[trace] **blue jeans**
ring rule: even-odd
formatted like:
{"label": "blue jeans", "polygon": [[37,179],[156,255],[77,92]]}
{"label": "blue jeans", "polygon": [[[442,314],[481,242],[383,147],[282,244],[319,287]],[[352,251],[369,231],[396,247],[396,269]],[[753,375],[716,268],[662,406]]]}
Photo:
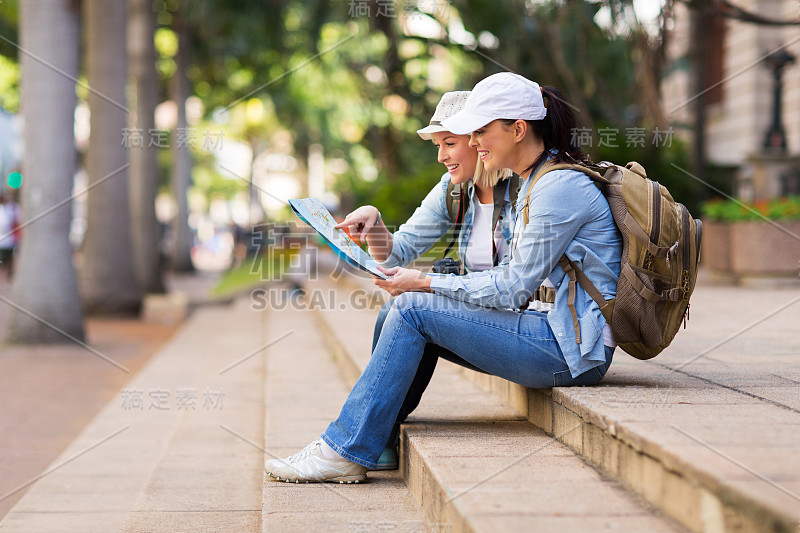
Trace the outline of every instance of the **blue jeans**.
{"label": "blue jeans", "polygon": [[[369,468],[375,468],[378,458],[396,431],[396,427],[416,406],[432,375],[436,360],[440,356],[528,387],[535,388],[596,384],[602,379],[611,363],[614,349],[606,347],[606,363],[573,378],[544,315],[535,311],[518,312],[484,308],[431,293],[411,292],[402,294],[393,300],[367,366],[347,398],[338,418],[329,425],[321,438],[343,457]],[[437,347],[426,348],[430,343]]]}
{"label": "blue jeans", "polygon": [[[415,410],[421,400],[422,396],[432,377],[439,358],[445,359],[459,365],[481,373],[485,372],[447,349],[429,342],[424,346],[423,355],[412,382],[400,409],[385,447],[390,448],[396,447],[398,442],[400,424],[405,421],[409,414]],[[390,299],[382,307],[377,318],[374,330],[372,348],[373,353],[380,337],[386,318],[394,303],[394,299]]]}

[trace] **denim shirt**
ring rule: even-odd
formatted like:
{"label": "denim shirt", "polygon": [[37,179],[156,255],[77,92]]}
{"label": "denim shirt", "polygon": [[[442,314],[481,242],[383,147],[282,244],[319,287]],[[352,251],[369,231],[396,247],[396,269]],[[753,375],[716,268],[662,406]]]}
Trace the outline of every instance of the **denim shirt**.
{"label": "denim shirt", "polygon": [[[577,343],[571,312],[568,308],[568,278],[557,263],[564,253],[581,268],[606,299],[614,297],[619,276],[622,241],[606,199],[590,178],[577,171],[557,170],[545,174],[534,186],[531,197],[529,222],[523,229],[510,258],[493,269],[461,276],[432,274],[431,288],[435,293],[489,308],[519,309],[544,279],[549,277],[556,289],[555,305],[546,317],[573,377],[577,376],[606,362],[602,331],[606,322],[597,305],[581,287],[577,286],[575,303],[582,339],[581,345]],[[516,212],[517,223],[522,224],[521,210],[525,202],[532,172],[521,185]]]}
{"label": "denim shirt", "polygon": [[[408,265],[428,250],[454,226],[447,209],[446,195],[450,179],[449,173],[445,173],[439,182],[429,193],[407,222],[401,225],[397,231],[393,233],[393,242],[391,255],[379,265],[386,268]],[[465,256],[475,214],[475,204],[478,200],[473,182],[471,179],[467,184],[466,198],[471,199],[468,203],[458,241],[458,252],[462,265],[466,265]],[[513,214],[509,191],[506,189],[506,197],[498,223],[509,250],[513,234]],[[508,251],[500,259],[500,263],[508,261]]]}

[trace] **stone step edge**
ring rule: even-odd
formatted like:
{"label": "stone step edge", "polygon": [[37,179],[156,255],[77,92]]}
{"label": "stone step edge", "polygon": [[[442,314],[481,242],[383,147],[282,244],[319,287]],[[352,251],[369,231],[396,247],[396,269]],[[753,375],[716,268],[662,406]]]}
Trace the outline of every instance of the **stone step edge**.
{"label": "stone step edge", "polygon": [[663,512],[693,531],[797,531],[797,518],[787,514],[781,509],[770,507],[722,481],[622,424],[612,420],[570,394],[570,388],[542,389],[529,389],[499,377],[462,369],[462,374],[482,388],[498,396],[523,415],[532,423],[576,451],[602,472],[620,481],[630,490],[639,494]]}
{"label": "stone step edge", "polygon": [[[417,438],[411,434],[401,425],[400,436],[399,465],[400,475],[429,519],[436,524],[446,524],[447,530],[470,532],[475,531],[467,510],[461,508],[458,502],[447,501],[452,495],[438,474],[435,468],[431,468],[429,462],[419,448]],[[344,382],[352,387],[362,372],[355,359],[340,341],[331,325],[326,319],[325,311],[314,310],[314,319]],[[531,423],[520,411],[519,422]],[[463,369],[478,376],[478,373]]]}
{"label": "stone step edge", "polygon": [[341,378],[348,388],[352,389],[361,374],[361,370],[334,332],[332,328],[325,318],[323,310],[313,310],[313,319],[325,343],[339,373]]}

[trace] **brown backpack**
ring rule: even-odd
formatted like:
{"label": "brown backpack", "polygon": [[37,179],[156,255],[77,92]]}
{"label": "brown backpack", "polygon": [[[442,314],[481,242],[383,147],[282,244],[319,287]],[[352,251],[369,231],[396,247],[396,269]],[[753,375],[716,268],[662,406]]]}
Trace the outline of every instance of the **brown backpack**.
{"label": "brown backpack", "polygon": [[639,359],[649,359],[656,356],[670,344],[684,319],[688,319],[689,299],[695,286],[702,233],[702,221],[692,218],[686,207],[675,201],[664,186],[647,178],[644,168],[635,161],[623,167],[609,163],[587,166],[576,164],[545,164],[533,177],[522,212],[523,222],[527,226],[531,192],[536,182],[547,172],[564,169],[579,171],[590,177],[606,197],[623,240],[620,275],[615,298],[606,301],[582,270],[565,255],[558,262],[569,279],[568,306],[572,314],[577,342],[581,342],[580,329],[574,304],[577,282],[595,301],[612,330],[615,342],[626,352]]}

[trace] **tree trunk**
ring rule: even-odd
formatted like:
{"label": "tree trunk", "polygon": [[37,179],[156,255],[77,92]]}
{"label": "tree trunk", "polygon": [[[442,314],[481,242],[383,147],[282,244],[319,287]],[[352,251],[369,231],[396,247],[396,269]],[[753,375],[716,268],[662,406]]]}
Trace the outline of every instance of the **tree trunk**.
{"label": "tree trunk", "polygon": [[[588,101],[585,99],[583,91],[572,68],[568,63],[561,41],[561,37],[556,28],[543,24],[540,29],[551,46],[545,48],[555,67],[557,75],[564,83],[566,87],[567,102],[571,103],[578,125],[589,128],[594,138],[596,134],[594,122],[590,114]],[[564,25],[563,18],[559,24]],[[613,105],[610,111],[614,112]]]}
{"label": "tree trunk", "polygon": [[[388,94],[398,95],[411,104],[413,98],[404,74],[404,63],[399,54],[393,18],[385,16],[377,16],[370,19],[371,25],[385,36],[388,44],[388,48],[383,57],[382,66],[388,78]],[[396,181],[399,177],[410,166],[401,160],[398,146],[402,141],[402,136],[395,127],[388,126],[377,128],[380,145],[379,159],[382,164],[381,176],[388,181]],[[380,8],[377,2],[372,6],[375,10]]]}
{"label": "tree trunk", "polygon": [[189,61],[189,43],[188,28],[183,18],[179,14],[175,19],[175,29],[178,36],[178,50],[175,58],[176,66],[172,87],[172,98],[176,105],[177,116],[172,145],[173,153],[173,161],[171,181],[177,208],[177,212],[173,225],[172,269],[177,272],[192,271],[191,252],[193,235],[188,223],[188,200],[187,195],[191,180],[192,159],[188,141],[191,137],[187,124],[185,108],[186,101],[190,94],[189,82],[186,71]]}
{"label": "tree trunk", "polygon": [[25,181],[21,193],[23,224],[30,222],[24,229],[11,298],[19,308],[12,309],[7,340],[22,343],[53,342],[69,342],[67,335],[84,340],[83,316],[72,257],[72,251],[68,238],[71,216],[70,203],[49,211],[71,196],[76,160],[73,139],[74,110],[76,101],[74,80],[78,76],[79,14],[70,0],[23,0],[20,5],[21,73],[22,111],[25,123],[24,133],[25,151],[22,164]]}
{"label": "tree trunk", "polygon": [[142,294],[138,286],[134,270],[130,232],[130,214],[128,200],[128,174],[127,151],[122,145],[126,128],[125,87],[127,77],[126,66],[126,7],[124,2],[100,0],[84,0],[86,31],[86,67],[88,84],[92,88],[87,99],[91,113],[90,124],[91,132],[87,157],[88,199],[87,231],[83,251],[83,262],[79,278],[86,312],[112,314],[137,312],[141,304]]}
{"label": "tree trunk", "polygon": [[704,176],[706,169],[705,149],[706,108],[705,95],[701,95],[706,88],[705,66],[705,59],[708,52],[707,48],[707,31],[710,26],[710,17],[702,5],[698,9],[691,10],[690,29],[692,37],[691,43],[692,71],[692,93],[696,95],[692,103],[692,109],[694,117],[694,130],[692,156],[692,172],[698,176]]}
{"label": "tree trunk", "polygon": [[151,0],[129,0],[128,51],[130,62],[130,79],[135,89],[136,101],[129,118],[130,125],[144,139],[142,148],[130,148],[130,192],[132,223],[132,238],[136,275],[142,290],[147,293],[163,293],[164,289],[161,267],[160,234],[155,211],[155,202],[159,180],[157,153],[158,148],[149,146],[149,131],[155,128],[154,114],[159,98],[158,91],[159,81],[155,66],[154,34],[156,23]]}

